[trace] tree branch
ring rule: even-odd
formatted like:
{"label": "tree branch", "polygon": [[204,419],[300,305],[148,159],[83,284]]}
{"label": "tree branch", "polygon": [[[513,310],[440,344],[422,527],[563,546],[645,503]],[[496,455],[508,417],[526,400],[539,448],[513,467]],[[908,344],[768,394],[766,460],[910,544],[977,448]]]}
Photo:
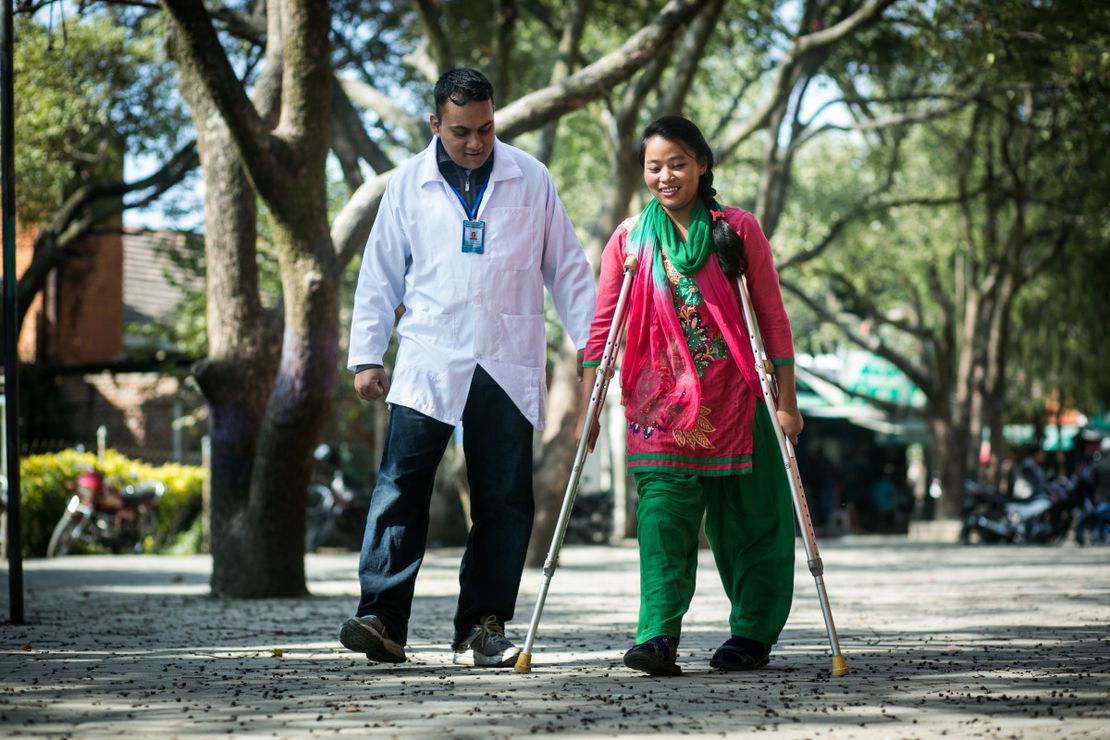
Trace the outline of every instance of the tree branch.
{"label": "tree branch", "polygon": [[171,20],[171,27],[174,32],[171,42],[172,52],[180,64],[189,65],[204,84],[228,126],[259,192],[272,192],[272,183],[279,178],[273,149],[283,146],[271,136],[265,123],[250,101],[231,67],[218,39],[210,17],[201,0],[160,0]]}
{"label": "tree branch", "polygon": [[859,131],[863,132],[876,131],[944,118],[962,109],[974,101],[975,96],[969,96],[953,103],[947,107],[935,110],[923,110],[867,119],[851,125],[836,124],[828,123],[810,131],[791,144],[791,149],[797,149],[819,136],[830,131]]}
{"label": "tree branch", "polygon": [[975,192],[964,195],[933,197],[914,197],[871,202],[872,197],[887,190],[889,185],[882,185],[873,190],[865,196],[831,225],[823,238],[815,245],[792,256],[778,264],[779,270],[800,265],[816,258],[827,249],[850,223],[870,213],[905,207],[937,207],[961,203],[966,196],[974,197],[985,190],[981,187]]}
{"label": "tree branch", "polygon": [[332,147],[341,161],[349,187],[354,190],[362,184],[361,173],[356,180],[351,176],[358,170],[357,159],[365,160],[378,174],[393,169],[394,164],[385,152],[370,138],[365,129],[362,120],[346,95],[341,85],[335,84],[332,93]]}
{"label": "tree branch", "polygon": [[[331,88],[333,76],[330,54],[330,4],[316,0],[269,0],[277,6],[284,7],[284,13],[273,9],[269,14],[281,27],[280,49],[284,60],[283,68],[280,124],[274,135],[290,141],[293,149],[311,159],[325,154],[330,138],[319,134],[330,125],[330,116],[320,114],[331,105]],[[268,33],[268,50],[274,40],[275,32]],[[320,147],[320,151],[303,151],[310,146]]]}
{"label": "tree branch", "polygon": [[495,71],[493,85],[497,98],[503,101],[511,100],[512,60],[512,54],[515,26],[518,16],[518,9],[516,0],[496,0],[496,15],[495,34],[493,48],[493,67]]}
{"label": "tree branch", "polygon": [[[158,171],[138,181],[94,184],[82,187],[67,199],[49,226],[43,228],[35,238],[31,263],[19,278],[16,292],[17,300],[17,326],[21,326],[34,298],[43,288],[50,273],[67,259],[74,244],[90,234],[92,230],[109,218],[127,209],[143,207],[151,203],[179,182],[200,163],[195,142],[191,142],[175,153]],[[125,195],[146,190],[152,191],[138,201],[126,204],[121,200]],[[106,200],[110,203],[97,206]]]}
{"label": "tree branch", "polygon": [[[554,85],[561,83],[570,75],[576,65],[587,16],[592,0],[573,0],[560,38],[558,58],[553,68],[549,84]],[[558,127],[558,121],[549,124],[542,130],[536,158],[546,163],[551,159],[554,149]]]}
{"label": "tree branch", "polygon": [[414,148],[419,148],[431,138],[431,131],[427,121],[407,112],[392,99],[367,83],[352,78],[340,77],[339,82],[344,92],[352,102],[372,111],[384,120],[394,124],[403,130]]}
{"label": "tree branch", "polygon": [[368,180],[356,190],[334,219],[331,228],[331,238],[337,254],[340,269],[344,268],[365,245],[376,216],[389,177],[393,174],[391,170]]}
{"label": "tree branch", "polygon": [[693,81],[700,67],[700,62],[723,9],[724,0],[712,0],[696,17],[689,27],[681,45],[677,52],[675,69],[671,84],[660,98],[655,110],[654,118],[667,114],[680,114],[691,88]]}
{"label": "tree branch", "polygon": [[777,66],[770,94],[751,115],[724,136],[724,140],[715,153],[715,161],[720,162],[731,156],[740,145],[756,131],[766,127],[772,113],[793,88],[798,76],[798,65],[808,56],[819,52],[878,20],[886,8],[897,0],[872,0],[844,20],[825,29],[798,37]]}
{"label": "tree branch", "polygon": [[802,290],[790,280],[784,280],[779,277],[782,287],[797,297],[824,322],[833,324],[854,344],[891,362],[928,396],[934,396],[934,387],[931,378],[907,358],[886,344],[876,332],[867,336],[862,335],[856,326],[851,325],[832,310],[816,301],[807,292]]}
{"label": "tree branch", "polygon": [[439,10],[434,0],[416,0],[414,7],[420,22],[425,31],[423,51],[432,62],[433,68],[425,64],[420,65],[421,70],[433,83],[442,74],[453,66],[452,56],[448,39],[442,25]]}
{"label": "tree branch", "polygon": [[674,36],[710,0],[670,0],[653,20],[637,32],[618,48],[558,84],[548,86],[524,96],[501,110],[497,117],[497,131],[499,138],[507,141],[520,134],[535,129],[567,113],[580,108],[618,84],[628,79],[656,54],[657,49]]}

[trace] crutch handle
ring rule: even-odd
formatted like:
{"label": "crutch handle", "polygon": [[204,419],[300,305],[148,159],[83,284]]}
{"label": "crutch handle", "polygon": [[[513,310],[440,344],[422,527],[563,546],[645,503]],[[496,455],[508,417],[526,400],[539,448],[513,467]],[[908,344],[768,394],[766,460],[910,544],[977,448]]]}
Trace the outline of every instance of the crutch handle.
{"label": "crutch handle", "polygon": [[626,257],[624,264],[625,270],[630,271],[635,271],[638,265],[638,261],[637,257],[633,255],[630,255]]}

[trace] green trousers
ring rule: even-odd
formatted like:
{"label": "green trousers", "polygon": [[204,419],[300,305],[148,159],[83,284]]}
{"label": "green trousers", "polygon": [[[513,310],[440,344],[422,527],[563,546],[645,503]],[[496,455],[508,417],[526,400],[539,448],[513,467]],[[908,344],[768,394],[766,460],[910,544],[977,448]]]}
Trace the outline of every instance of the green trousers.
{"label": "green trousers", "polygon": [[753,433],[753,473],[708,478],[682,469],[637,474],[641,600],[636,643],[658,636],[681,637],[681,623],[695,591],[699,531],[704,517],[706,533],[725,592],[731,601],[729,624],[731,634],[770,644],[775,644],[789,613],[793,593],[794,539],[792,501],[788,481],[767,412],[762,405],[757,410]]}

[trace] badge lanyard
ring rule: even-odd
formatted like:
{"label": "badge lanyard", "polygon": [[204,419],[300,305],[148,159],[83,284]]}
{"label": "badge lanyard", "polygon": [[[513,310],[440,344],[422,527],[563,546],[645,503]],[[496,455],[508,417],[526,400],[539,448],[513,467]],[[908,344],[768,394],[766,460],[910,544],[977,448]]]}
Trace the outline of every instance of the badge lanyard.
{"label": "badge lanyard", "polygon": [[489,177],[479,190],[473,206],[469,208],[465,200],[455,187],[451,186],[452,191],[458,199],[468,217],[463,222],[461,251],[464,253],[483,254],[484,250],[484,221],[476,220],[477,213],[489,181]]}

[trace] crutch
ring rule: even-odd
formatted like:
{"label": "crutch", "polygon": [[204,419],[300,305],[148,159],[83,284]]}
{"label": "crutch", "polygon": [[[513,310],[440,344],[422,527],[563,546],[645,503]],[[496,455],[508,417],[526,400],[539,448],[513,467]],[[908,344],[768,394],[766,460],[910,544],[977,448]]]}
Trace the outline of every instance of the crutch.
{"label": "crutch", "polygon": [[616,355],[627,317],[626,305],[637,264],[636,256],[630,256],[625,260],[623,279],[613,317],[591,394],[571,473],[567,485],[552,541],[543,568],[543,578],[523,649],[517,659],[514,670],[519,673],[531,672],[531,652],[551,580],[558,564],[558,555],[565,535],[585,460],[589,451],[589,439],[596,413],[604,401]]}
{"label": "crutch", "polygon": [[816,539],[803,488],[793,446],[784,433],[777,417],[777,405],[774,394],[773,365],[767,355],[756,320],[745,278],[741,276],[737,281],[744,315],[765,405],[772,422],[781,455],[788,474],[795,513],[804,541],[809,570],[814,577],[832,654],[832,665],[831,674],[836,677],[843,676],[849,672],[846,660],[841,652],[837,633],[833,620],[823,577],[823,564],[819,554]]}

